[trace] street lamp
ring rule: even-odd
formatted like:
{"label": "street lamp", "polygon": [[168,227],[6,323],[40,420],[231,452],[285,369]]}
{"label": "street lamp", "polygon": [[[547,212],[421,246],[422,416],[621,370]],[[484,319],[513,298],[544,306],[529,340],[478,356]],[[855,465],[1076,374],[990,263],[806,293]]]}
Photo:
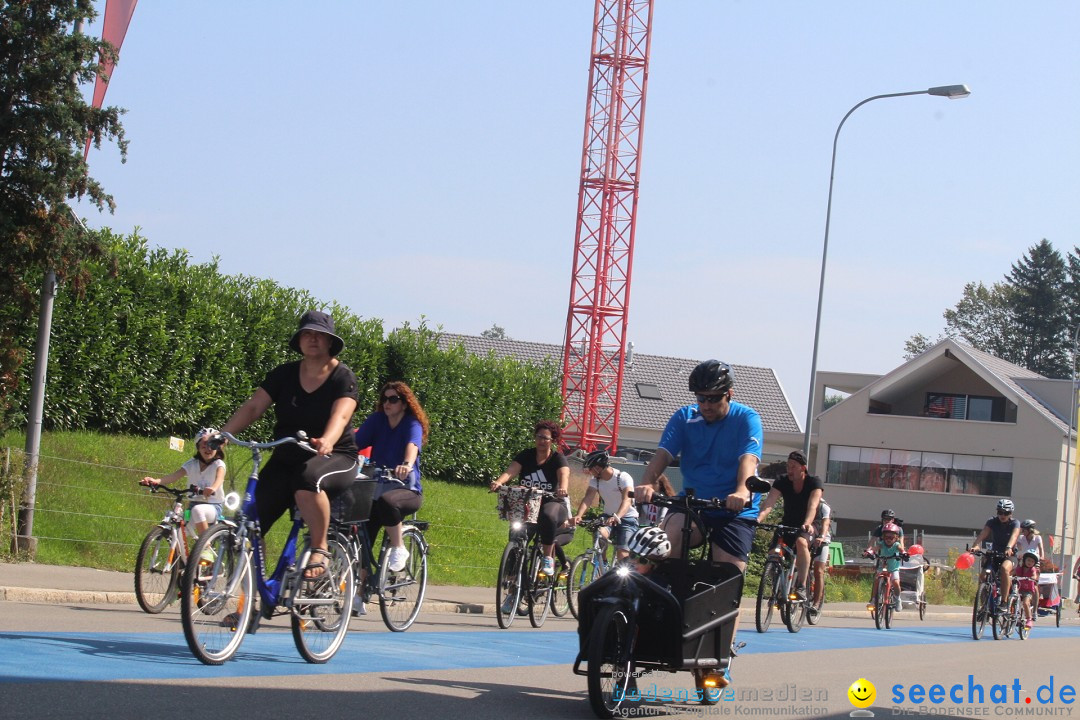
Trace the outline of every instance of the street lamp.
{"label": "street lamp", "polygon": [[1076,369],[1078,344],[1080,344],[1080,324],[1074,334],[1073,348],[1071,362],[1072,372],[1070,389],[1071,399],[1071,406],[1070,417],[1066,424],[1066,433],[1067,447],[1064,490],[1064,499],[1062,513],[1061,545],[1059,549],[1060,558],[1058,570],[1062,573],[1061,578],[1065,580],[1064,590],[1069,590],[1067,578],[1071,577],[1065,574],[1065,547],[1068,517],[1069,491],[1069,481],[1072,464],[1071,458],[1073,423],[1077,421],[1077,380]]}
{"label": "street lamp", "polygon": [[837,145],[838,138],[843,125],[855,110],[869,102],[881,99],[917,95],[929,95],[957,99],[964,98],[971,94],[966,85],[935,86],[926,90],[877,95],[864,99],[851,108],[839,123],[833,141],[826,220],[821,268],[810,381],[809,397],[804,442],[804,455],[809,459],[811,439],[811,425],[815,398],[816,372],[818,355],[823,297],[832,201]]}

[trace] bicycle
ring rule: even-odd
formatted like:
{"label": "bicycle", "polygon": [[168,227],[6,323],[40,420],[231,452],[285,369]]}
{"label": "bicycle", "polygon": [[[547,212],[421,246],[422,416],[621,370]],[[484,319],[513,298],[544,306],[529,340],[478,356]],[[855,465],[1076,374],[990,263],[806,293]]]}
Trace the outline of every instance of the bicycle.
{"label": "bicycle", "polygon": [[593,541],[591,548],[576,556],[570,566],[568,589],[570,604],[570,610],[574,618],[578,618],[577,598],[580,590],[607,572],[611,567],[607,557],[607,549],[610,543],[598,530],[608,525],[606,516],[599,517],[582,521],[578,526],[587,530],[592,533]]}
{"label": "bicycle", "polygon": [[819,544],[823,541],[815,540],[810,547],[811,561],[806,586],[807,598],[805,619],[806,623],[813,626],[819,622],[826,595],[825,590],[828,575],[827,571],[822,573],[821,582],[822,586],[819,601],[814,600],[818,593],[817,582],[817,574],[815,570],[816,559],[821,551]]}
{"label": "bicycle", "polygon": [[367,603],[373,597],[377,598],[383,623],[393,632],[402,632],[408,629],[417,618],[426,594],[429,547],[424,534],[430,523],[412,518],[403,521],[402,536],[403,543],[409,554],[405,567],[398,571],[391,570],[389,566],[390,539],[384,530],[377,561],[373,560],[367,524],[376,487],[381,484],[393,487],[408,487],[405,483],[395,478],[390,468],[374,468],[370,478],[362,474],[353,485],[351,510],[345,518],[331,518],[331,534],[348,552],[354,578],[365,577],[359,586],[361,602]]}
{"label": "bicycle", "polygon": [[183,572],[188,560],[187,524],[182,500],[199,495],[201,490],[193,485],[180,490],[160,485],[147,485],[152,493],[162,491],[174,496],[174,503],[155,527],[150,530],[142,542],[137,554],[134,576],[134,586],[137,602],[144,612],[157,615],[178,598],[178,589]]}
{"label": "bicycle", "polygon": [[[685,514],[680,555],[657,563],[646,575],[622,564],[581,590],[578,597],[579,625],[579,649],[573,667],[574,674],[587,676],[589,699],[594,713],[600,718],[612,718],[633,691],[637,678],[650,671],[689,671],[693,674],[698,701],[709,705],[717,703],[735,652],[733,641],[744,577],[741,572],[730,576],[730,568],[718,568],[712,564],[712,545],[706,538],[700,551],[690,549],[695,530],[703,539],[708,537],[701,512],[723,510],[723,499],[697,499],[689,487],[682,496],[674,497],[653,496],[652,503]],[[752,493],[768,492],[769,484],[752,477],[746,484]]]}
{"label": "bicycle", "polygon": [[265,577],[264,546],[254,498],[262,450],[292,443],[314,453],[305,436],[283,438],[269,443],[244,442],[223,431],[221,435],[234,445],[251,449],[253,464],[243,499],[234,519],[225,519],[202,534],[192,552],[192,557],[214,559],[189,563],[184,573],[181,606],[184,636],[190,650],[203,664],[220,665],[234,656],[247,633],[255,633],[261,620],[287,613],[290,617],[293,638],[298,651],[309,663],[325,663],[337,652],[346,635],[355,592],[355,580],[348,552],[336,539],[328,538],[325,573],[314,578],[304,578],[304,569],[310,566],[313,552],[308,541],[297,553],[298,537],[304,522],[298,512],[293,512],[293,524],[272,576]]}
{"label": "bicycle", "polygon": [[[783,533],[800,533],[800,528],[775,524],[759,523],[757,528],[774,531],[769,552],[763,568],[758,590],[755,617],[755,627],[760,634],[766,632],[771,623],[774,610],[779,609],[781,618],[791,634],[799,632],[805,619],[808,602],[798,598],[795,592],[797,577],[796,555],[794,549],[783,540]],[[812,567],[807,571],[812,573]]]}
{"label": "bicycle", "polygon": [[[876,628],[881,630],[883,623],[886,629],[891,629],[894,612],[899,605],[899,594],[894,600],[893,596],[892,575],[885,564],[887,559],[869,551],[863,553],[863,556],[875,559],[875,574],[872,593],[873,602],[869,606]],[[907,552],[897,555],[905,561],[910,558]]]}
{"label": "bicycle", "polygon": [[551,605],[554,580],[542,572],[543,554],[538,531],[535,524],[543,498],[556,498],[553,494],[521,486],[503,486],[498,489],[500,500],[500,515],[510,520],[509,539],[501,557],[496,586],[496,611],[499,628],[508,629],[518,614],[520,605],[524,600],[532,627],[540,628],[545,621]]}
{"label": "bicycle", "polygon": [[986,624],[990,623],[994,639],[1000,639],[1001,629],[998,622],[998,607],[1000,603],[1000,580],[998,576],[998,565],[1008,556],[1002,551],[975,549],[969,549],[970,553],[975,556],[983,556],[987,559],[980,573],[980,580],[976,593],[973,605],[972,622],[972,635],[975,640],[979,640],[984,633]]}
{"label": "bicycle", "polygon": [[1019,638],[1025,641],[1029,632],[1024,615],[1023,607],[1018,588],[1018,582],[1015,578],[1011,584],[1009,594],[1004,605],[1004,610],[998,619],[999,632],[1003,638],[1009,638],[1015,629]]}

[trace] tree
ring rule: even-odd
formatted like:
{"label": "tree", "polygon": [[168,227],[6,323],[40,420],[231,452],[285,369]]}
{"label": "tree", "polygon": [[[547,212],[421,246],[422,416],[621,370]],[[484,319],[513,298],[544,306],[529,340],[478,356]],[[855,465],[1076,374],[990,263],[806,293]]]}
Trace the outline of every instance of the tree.
{"label": "tree", "polygon": [[127,148],[118,108],[95,108],[84,99],[78,85],[93,81],[102,59],[116,59],[115,51],[108,43],[71,31],[80,23],[97,17],[92,0],[6,0],[0,7],[0,413],[8,404],[27,350],[16,342],[35,315],[39,287],[46,270],[53,269],[59,281],[67,280],[78,290],[87,260],[101,257],[102,250],[96,235],[74,232],[67,200],[87,198],[99,209],[116,207],[112,197],[88,174],[82,151],[88,136],[98,148],[104,138],[116,142],[125,161]]}
{"label": "tree", "polygon": [[506,333],[505,329],[497,324],[493,324],[492,327],[481,332],[481,337],[497,340],[509,340],[511,339]]}
{"label": "tree", "polygon": [[1012,310],[1012,287],[1006,283],[996,283],[988,288],[982,282],[965,284],[962,298],[955,308],[944,311],[947,337],[958,337],[972,346],[1005,360],[1019,364],[1020,355],[1017,348],[1016,333]]}
{"label": "tree", "polygon": [[1048,377],[1066,377],[1070,376],[1067,327],[1068,316],[1064,292],[1066,280],[1066,265],[1061,255],[1044,239],[1029,250],[1021,260],[1014,264],[1008,277],[1012,290],[1011,314],[1015,329],[1016,347],[1020,359],[1013,362]]}

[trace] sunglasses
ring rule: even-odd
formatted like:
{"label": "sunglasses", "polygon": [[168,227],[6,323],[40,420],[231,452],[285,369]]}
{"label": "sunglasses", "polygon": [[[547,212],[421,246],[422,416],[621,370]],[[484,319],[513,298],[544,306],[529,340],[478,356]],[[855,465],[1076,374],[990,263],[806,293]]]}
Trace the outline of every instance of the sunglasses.
{"label": "sunglasses", "polygon": [[394,395],[390,396],[384,396],[382,401],[386,404],[396,404],[402,402],[402,398],[398,395]]}
{"label": "sunglasses", "polygon": [[997,514],[999,516],[1008,516],[1012,514],[1011,512],[1002,511],[998,511]]}
{"label": "sunglasses", "polygon": [[696,399],[699,404],[716,404],[726,397],[726,395],[713,395],[695,394]]}

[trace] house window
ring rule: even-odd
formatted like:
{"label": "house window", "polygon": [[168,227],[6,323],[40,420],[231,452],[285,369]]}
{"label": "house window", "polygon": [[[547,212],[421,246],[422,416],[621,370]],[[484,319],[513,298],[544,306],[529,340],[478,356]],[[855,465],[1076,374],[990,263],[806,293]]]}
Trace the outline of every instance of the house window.
{"label": "house window", "polygon": [[643,399],[649,399],[662,400],[663,398],[657,385],[649,383],[636,383],[636,387],[639,397]]}
{"label": "house window", "polygon": [[1013,458],[937,453],[893,449],[840,446],[830,446],[827,474],[827,482],[889,489],[958,494],[966,494],[1011,496]]}
{"label": "house window", "polygon": [[1009,404],[1005,397],[980,396],[950,393],[931,393],[926,393],[925,415],[931,417],[966,420],[1000,422],[1010,421],[1006,414],[1016,415],[1007,412]]}

